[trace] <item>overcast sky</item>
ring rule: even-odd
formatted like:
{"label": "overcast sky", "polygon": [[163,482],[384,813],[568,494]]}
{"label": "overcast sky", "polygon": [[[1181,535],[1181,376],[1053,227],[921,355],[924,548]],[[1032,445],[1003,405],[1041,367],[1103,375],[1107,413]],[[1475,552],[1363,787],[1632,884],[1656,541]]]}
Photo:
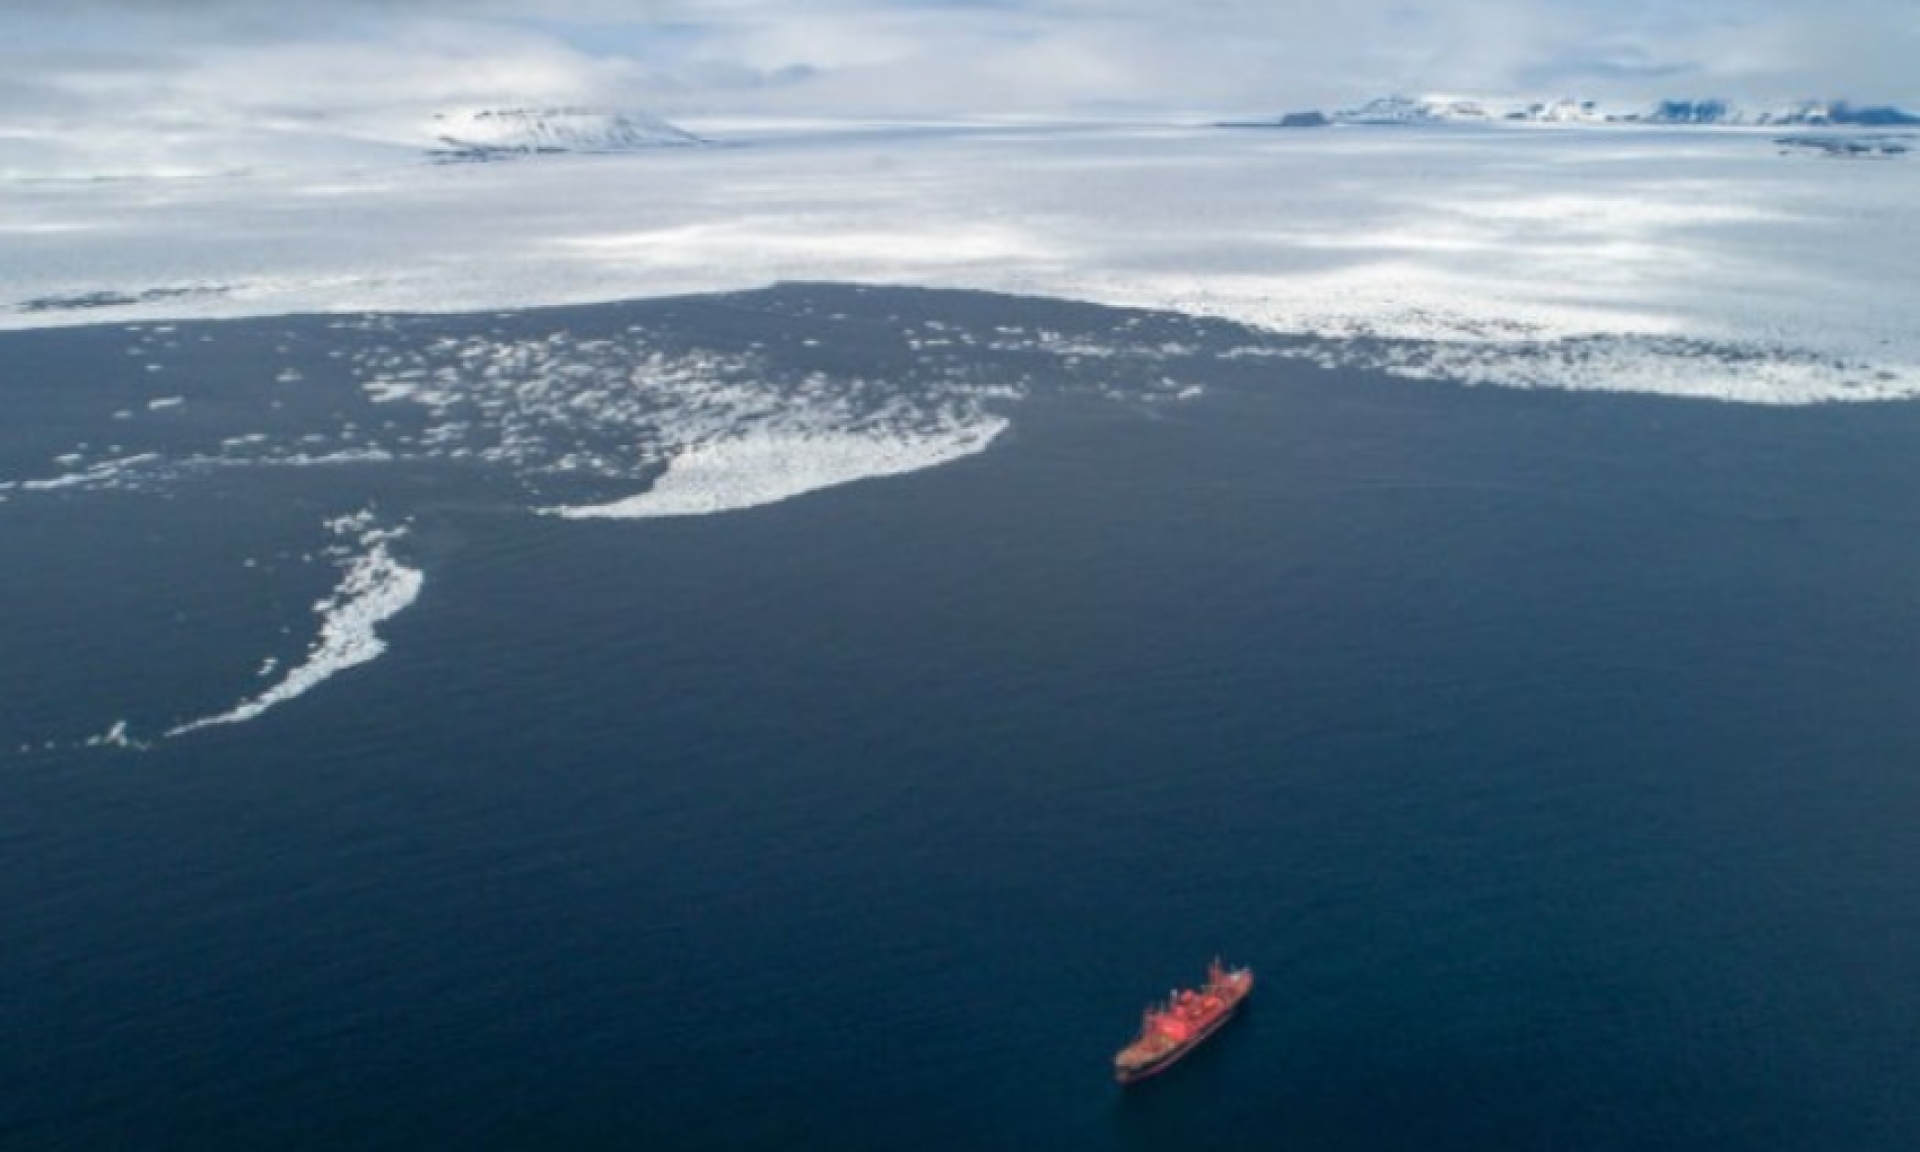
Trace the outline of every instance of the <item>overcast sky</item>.
{"label": "overcast sky", "polygon": [[1261,111],[1336,106],[1391,92],[1513,96],[1583,95],[1630,103],[1662,96],[1721,96],[1762,101],[1831,96],[1920,106],[1920,4],[1912,0],[1224,0],[554,0],[539,4],[487,0],[0,0],[0,130],[137,113],[180,122],[557,101],[637,108],[669,116],[1229,110]]}

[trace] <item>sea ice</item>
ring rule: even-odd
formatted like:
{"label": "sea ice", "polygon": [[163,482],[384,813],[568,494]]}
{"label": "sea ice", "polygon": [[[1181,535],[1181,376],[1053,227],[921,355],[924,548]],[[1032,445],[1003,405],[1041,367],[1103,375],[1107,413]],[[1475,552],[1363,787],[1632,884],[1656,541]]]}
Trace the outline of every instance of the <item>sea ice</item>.
{"label": "sea ice", "polygon": [[[972,288],[1191,312],[1287,333],[1377,337],[1465,346],[1476,379],[1496,384],[1630,390],[1768,402],[1920,395],[1919,234],[1910,205],[1920,198],[1920,165],[1812,165],[1783,158],[1764,131],[1696,127],[1461,128],[1440,132],[1347,128],[1311,133],[1229,131],[1191,124],[689,126],[735,147],[659,150],[625,156],[554,156],[514,164],[443,166],[385,149],[185,178],[127,171],[120,180],[1,178],[0,229],[9,249],[0,280],[0,328],[99,322],[105,308],[26,307],[30,301],[110,300],[115,318],[148,319],[333,311],[473,311],[750,288],[792,278]],[[1791,371],[1750,373],[1684,350],[1682,339],[1787,359]],[[1559,341],[1605,341],[1608,355],[1561,355]]]}
{"label": "sea ice", "polygon": [[386,641],[377,633],[380,626],[415,602],[425,581],[423,572],[398,562],[388,547],[404,530],[379,528],[365,513],[335,520],[328,525],[335,534],[350,537],[356,550],[346,556],[341,581],[332,593],[314,606],[321,619],[320,633],[302,662],[288,671],[276,684],[221,713],[178,724],[164,734],[172,738],[215,726],[245,722],[312,689],[341,672],[375,659],[386,649]]}
{"label": "sea ice", "polygon": [[761,506],[839,484],[915,471],[941,464],[984,450],[1006,426],[1005,419],[986,417],[974,423],[935,431],[905,433],[889,437],[872,434],[828,433],[806,436],[762,434],[713,441],[690,448],[675,457],[649,491],[609,503],[548,509],[548,513],[570,519],[632,519],[713,514]]}

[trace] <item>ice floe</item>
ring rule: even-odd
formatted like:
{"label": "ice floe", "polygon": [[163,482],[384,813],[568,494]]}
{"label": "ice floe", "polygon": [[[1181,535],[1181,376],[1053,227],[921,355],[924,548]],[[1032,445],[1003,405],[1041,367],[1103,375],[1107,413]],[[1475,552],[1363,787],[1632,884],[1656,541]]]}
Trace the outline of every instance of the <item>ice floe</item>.
{"label": "ice floe", "polygon": [[761,434],[713,441],[687,449],[671,460],[665,473],[645,493],[606,503],[547,509],[551,514],[570,519],[632,519],[716,514],[764,505],[832,486],[929,468],[981,451],[1006,427],[1005,419],[989,417],[975,423],[933,432],[911,432],[892,437],[832,433],[808,436]]}
{"label": "ice floe", "polygon": [[[105,489],[134,487],[157,472],[166,470],[167,465],[163,455],[156,453],[141,453],[104,460],[50,477],[4,481],[0,481],[0,491],[47,492],[69,489]],[[71,468],[79,464],[83,458],[69,452],[57,458],[55,462]]]}
{"label": "ice floe", "polygon": [[151,744],[134,738],[130,734],[128,721],[123,719],[116,721],[104,731],[88,738],[81,743],[84,748],[116,748],[137,751],[147,750]]}
{"label": "ice floe", "polygon": [[1010,398],[1008,390],[932,364],[907,382],[783,367],[758,352],[659,347],[642,331],[629,330],[614,337],[585,339],[562,333],[516,339],[479,336],[386,348],[363,358],[364,390],[377,404],[413,406],[428,417],[405,451],[417,457],[468,460],[504,465],[530,481],[551,477],[636,483],[652,480],[651,489],[634,496],[543,509],[568,518],[640,517],[705,514],[766,504],[830,486],[929,467],[984,449],[1006,424],[993,406]]}
{"label": "ice floe", "polygon": [[397,560],[389,546],[405,534],[405,529],[378,526],[370,512],[331,520],[329,530],[351,546],[341,558],[342,574],[336,589],[313,607],[320,620],[320,631],[304,659],[268,688],[223,712],[175,725],[164,734],[168,737],[182,736],[211,727],[245,722],[305,693],[338,674],[375,659],[387,648],[378,628],[415,602],[424,584],[424,573]]}

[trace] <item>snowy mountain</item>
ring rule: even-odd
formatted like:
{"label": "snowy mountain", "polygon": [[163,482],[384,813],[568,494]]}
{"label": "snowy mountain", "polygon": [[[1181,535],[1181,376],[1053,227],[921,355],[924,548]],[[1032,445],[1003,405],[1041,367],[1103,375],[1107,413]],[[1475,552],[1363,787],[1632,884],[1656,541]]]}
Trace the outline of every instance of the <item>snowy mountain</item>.
{"label": "snowy mountain", "polygon": [[1364,125],[1422,125],[1442,123],[1485,122],[1492,118],[1479,102],[1442,97],[1411,97],[1394,95],[1374,99],[1358,107],[1337,112],[1330,118],[1337,123]]}
{"label": "snowy mountain", "polygon": [[433,154],[442,160],[487,160],[550,153],[621,153],[705,144],[703,139],[656,118],[640,114],[576,108],[490,110],[435,114],[431,130],[441,146]]}
{"label": "snowy mountain", "polygon": [[1360,105],[1327,115],[1317,112],[1294,112],[1271,120],[1231,122],[1230,127],[1316,127],[1331,124],[1367,126],[1422,126],[1491,123],[1497,121],[1553,123],[1603,122],[1609,118],[1591,101],[1567,98],[1500,107],[1480,100],[1443,96],[1414,97],[1394,95],[1374,99]]}
{"label": "snowy mountain", "polygon": [[1568,123],[1602,123],[1614,118],[1604,113],[1594,101],[1564,97],[1553,101],[1532,103],[1505,112],[1502,118],[1508,121],[1563,124]]}
{"label": "snowy mountain", "polygon": [[1633,117],[1637,122],[1663,124],[1700,124],[1742,126],[1855,126],[1878,127],[1920,125],[1920,117],[1891,106],[1856,106],[1844,101],[1809,101],[1768,109],[1747,108],[1716,99],[1662,101],[1651,110]]}
{"label": "snowy mountain", "polygon": [[1665,100],[1656,105],[1652,110],[1635,118],[1642,122],[1668,124],[1714,124],[1745,123],[1745,113],[1738,111],[1723,100]]}
{"label": "snowy mountain", "polygon": [[1649,108],[1627,110],[1607,109],[1593,100],[1565,97],[1547,101],[1497,102],[1442,96],[1412,97],[1394,94],[1324,116],[1318,112],[1297,112],[1273,119],[1229,122],[1232,127],[1308,127],[1329,124],[1364,126],[1433,126],[1503,122],[1559,125],[1622,124],[1781,127],[1920,127],[1920,116],[1892,106],[1861,106],[1842,101],[1806,101],[1772,107],[1747,107],[1716,99],[1674,99],[1661,101]]}

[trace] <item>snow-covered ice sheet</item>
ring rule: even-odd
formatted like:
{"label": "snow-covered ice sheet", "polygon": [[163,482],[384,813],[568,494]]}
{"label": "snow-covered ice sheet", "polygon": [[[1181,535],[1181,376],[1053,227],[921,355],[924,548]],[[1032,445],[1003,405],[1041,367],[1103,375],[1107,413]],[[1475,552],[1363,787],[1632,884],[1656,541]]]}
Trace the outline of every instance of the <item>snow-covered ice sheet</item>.
{"label": "snow-covered ice sheet", "polygon": [[[1837,162],[1781,153],[1764,130],[1630,128],[1253,131],[1201,127],[1013,124],[960,126],[792,125],[703,133],[738,146],[443,167],[391,150],[203,175],[92,180],[7,179],[0,203],[0,327],[128,319],[360,310],[459,311],[741,289],[792,278],[975,288],[1186,311],[1290,333],[1381,336],[1428,346],[1379,366],[1498,384],[1621,389],[1779,403],[1920,395],[1920,276],[1913,204],[1920,203],[1920,163]],[[105,294],[113,308],[63,306]]]}

